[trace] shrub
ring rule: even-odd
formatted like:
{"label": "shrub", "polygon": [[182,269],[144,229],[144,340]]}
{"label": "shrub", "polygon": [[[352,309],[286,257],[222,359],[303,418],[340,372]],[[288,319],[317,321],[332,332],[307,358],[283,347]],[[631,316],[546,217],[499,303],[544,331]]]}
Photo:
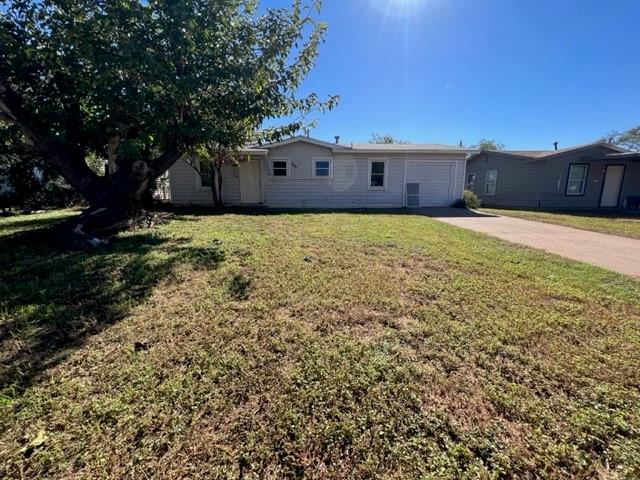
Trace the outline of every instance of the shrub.
{"label": "shrub", "polygon": [[469,190],[465,190],[463,194],[463,198],[456,201],[453,206],[457,208],[477,208],[481,207],[481,200],[477,197],[475,193]]}

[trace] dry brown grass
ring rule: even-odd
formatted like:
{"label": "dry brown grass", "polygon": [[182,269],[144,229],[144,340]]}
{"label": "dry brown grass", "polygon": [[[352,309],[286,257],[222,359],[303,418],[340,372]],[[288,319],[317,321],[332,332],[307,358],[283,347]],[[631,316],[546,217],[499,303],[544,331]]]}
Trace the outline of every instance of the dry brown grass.
{"label": "dry brown grass", "polygon": [[[46,246],[26,245],[3,251],[0,291],[0,336],[5,372],[0,410],[0,474],[10,478],[319,478],[633,478],[640,473],[640,283],[622,276],[486,238],[418,216],[391,214],[182,215],[150,232],[125,234],[108,250],[86,254],[51,255]],[[236,295],[234,280],[240,273],[250,280],[246,298]]]}

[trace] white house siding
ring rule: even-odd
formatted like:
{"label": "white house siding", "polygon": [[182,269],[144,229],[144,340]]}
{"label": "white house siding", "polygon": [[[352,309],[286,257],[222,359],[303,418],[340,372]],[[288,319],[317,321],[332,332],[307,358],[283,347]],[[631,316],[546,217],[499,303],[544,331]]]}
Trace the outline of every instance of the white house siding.
{"label": "white house siding", "polygon": [[[199,174],[183,160],[179,160],[169,169],[169,177],[171,193],[171,200],[174,205],[211,205],[213,202],[211,188],[207,187],[200,187]],[[223,177],[222,194],[224,202],[231,205],[240,204],[240,192],[239,171],[238,167],[231,165],[224,165],[222,171]]]}
{"label": "white house siding", "polygon": [[458,166],[456,162],[448,161],[430,161],[406,159],[406,173],[405,175],[407,183],[417,183],[419,186],[419,197],[421,206],[447,206],[452,204],[455,200],[459,198],[459,193],[456,189],[457,180],[461,176],[457,174]]}
{"label": "white house siding", "polygon": [[[464,185],[465,153],[443,154],[428,153],[414,154],[376,154],[356,153],[352,151],[334,152],[328,148],[301,141],[272,148],[266,158],[254,158],[262,162],[262,192],[265,206],[277,208],[399,208],[404,206],[405,168],[406,161],[432,163],[439,171],[445,164],[453,174],[453,179],[445,188],[452,188],[451,203],[462,196]],[[212,203],[210,189],[200,189],[196,172],[183,162],[178,162],[170,171],[172,202],[178,205]],[[224,167],[223,196],[225,203],[233,205],[240,204],[240,192],[239,169],[235,167]],[[369,190],[369,160],[387,160],[386,185],[384,190]],[[313,158],[332,158],[332,178],[313,178]],[[272,159],[289,159],[289,178],[272,177],[271,164]]]}
{"label": "white house siding", "polygon": [[[333,154],[330,149],[303,142],[297,142],[271,149],[268,158],[264,163],[263,178],[264,201],[267,206],[274,207],[319,208],[390,208],[402,206],[404,161],[396,159],[387,159],[387,189],[379,191],[368,190],[368,181],[369,157],[364,155],[342,154]],[[333,178],[312,178],[313,158],[332,158]],[[290,163],[290,178],[274,178],[271,173],[271,159],[288,158]],[[371,158],[385,158],[379,155]]]}

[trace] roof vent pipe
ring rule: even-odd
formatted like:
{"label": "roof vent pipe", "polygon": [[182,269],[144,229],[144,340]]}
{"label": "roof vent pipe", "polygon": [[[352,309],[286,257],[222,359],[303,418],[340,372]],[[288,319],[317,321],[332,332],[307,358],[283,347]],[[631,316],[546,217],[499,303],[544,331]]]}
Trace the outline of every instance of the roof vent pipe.
{"label": "roof vent pipe", "polygon": [[556,152],[558,149],[558,143],[560,143],[556,141],[555,143],[554,141],[554,147]]}
{"label": "roof vent pipe", "polygon": [[340,138],[340,136],[335,136],[335,143],[338,144],[339,144]]}

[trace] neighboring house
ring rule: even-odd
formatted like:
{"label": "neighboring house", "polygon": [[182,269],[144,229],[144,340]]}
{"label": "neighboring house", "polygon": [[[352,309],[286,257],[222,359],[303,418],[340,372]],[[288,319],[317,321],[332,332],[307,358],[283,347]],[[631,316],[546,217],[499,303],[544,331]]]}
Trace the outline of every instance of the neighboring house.
{"label": "neighboring house", "polygon": [[640,155],[627,153],[612,144],[599,142],[591,144],[550,151],[482,151],[471,156],[467,163],[466,183],[467,189],[474,191],[485,206],[561,210],[619,209],[635,207],[640,197]]}
{"label": "neighboring house", "polygon": [[[463,196],[466,158],[471,151],[452,146],[397,144],[393,145],[361,144],[344,145],[325,142],[306,137],[296,137],[284,141],[243,150],[238,164],[223,165],[223,201],[229,205],[258,205],[281,208],[386,208],[440,206],[451,205]],[[169,171],[171,200],[174,205],[211,205],[212,199],[210,187],[203,185],[199,173],[181,159]]]}

